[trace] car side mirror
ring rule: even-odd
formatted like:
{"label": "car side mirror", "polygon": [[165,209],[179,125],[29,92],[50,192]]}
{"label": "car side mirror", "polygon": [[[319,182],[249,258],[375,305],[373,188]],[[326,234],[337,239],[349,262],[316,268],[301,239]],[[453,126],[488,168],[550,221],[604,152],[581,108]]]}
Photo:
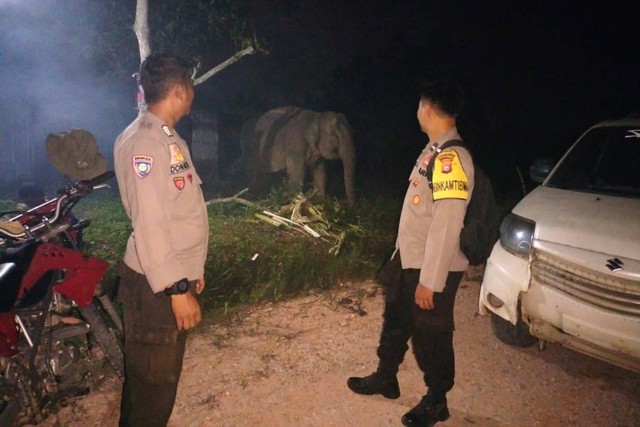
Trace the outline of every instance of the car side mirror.
{"label": "car side mirror", "polygon": [[529,172],[530,179],[534,182],[538,183],[542,183],[554,167],[556,163],[554,159],[546,158],[542,158],[540,159],[536,159],[531,166]]}

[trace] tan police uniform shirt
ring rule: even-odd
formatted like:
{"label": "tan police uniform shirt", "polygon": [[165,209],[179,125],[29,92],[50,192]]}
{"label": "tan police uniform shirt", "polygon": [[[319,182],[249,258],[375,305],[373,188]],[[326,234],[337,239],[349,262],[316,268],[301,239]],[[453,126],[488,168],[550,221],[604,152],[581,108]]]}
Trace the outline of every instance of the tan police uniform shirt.
{"label": "tan police uniform shirt", "polygon": [[200,186],[202,182],[195,170],[185,141],[158,117],[147,111],[141,111],[139,115],[117,138],[114,149],[115,170],[121,197],[125,210],[131,220],[133,231],[128,241],[124,261],[132,270],[145,275],[154,293],[160,292],[182,278],[193,280],[204,277],[204,268],[207,252],[209,231],[207,210]]}
{"label": "tan police uniform shirt", "polygon": [[436,292],[443,292],[449,271],[465,271],[469,261],[460,249],[460,233],[463,226],[466,209],[473,190],[474,178],[474,170],[471,155],[464,147],[448,147],[436,157],[433,170],[433,192],[429,186],[427,176],[427,167],[435,151],[435,146],[454,139],[461,139],[455,127],[438,140],[429,142],[418,158],[409,179],[409,184],[403,204],[400,220],[396,246],[400,251],[403,268],[420,269],[420,284]]}

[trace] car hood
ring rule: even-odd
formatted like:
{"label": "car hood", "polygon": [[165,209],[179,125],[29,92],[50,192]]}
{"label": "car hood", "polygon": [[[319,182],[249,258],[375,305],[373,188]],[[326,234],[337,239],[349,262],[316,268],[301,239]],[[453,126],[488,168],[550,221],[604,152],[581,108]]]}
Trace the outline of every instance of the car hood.
{"label": "car hood", "polygon": [[599,194],[558,189],[544,186],[539,186],[522,200],[513,210],[515,214],[535,221],[536,225],[534,239],[595,252],[638,260],[640,256],[640,200]]}

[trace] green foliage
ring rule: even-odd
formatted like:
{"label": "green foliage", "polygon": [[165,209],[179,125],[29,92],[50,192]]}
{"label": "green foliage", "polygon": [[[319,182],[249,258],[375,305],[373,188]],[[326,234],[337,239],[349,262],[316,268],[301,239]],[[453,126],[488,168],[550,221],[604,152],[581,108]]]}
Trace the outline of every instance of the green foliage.
{"label": "green foliage", "polygon": [[[314,200],[314,204],[325,214],[334,228],[346,231],[339,255],[335,256],[329,253],[333,243],[299,233],[285,227],[275,227],[254,217],[257,210],[235,203],[210,205],[209,210],[210,233],[208,257],[205,272],[206,287],[201,299],[205,310],[222,313],[242,304],[267,300],[276,300],[315,288],[328,288],[341,281],[370,278],[394,244],[399,204],[395,200],[379,199],[374,202],[364,201],[355,208],[347,209],[330,200]],[[130,230],[129,222],[117,197],[108,195],[84,200],[74,211],[80,218],[90,218],[93,224],[85,230],[86,251],[107,260],[110,265],[105,281],[113,280],[116,274],[115,269],[122,258]],[[269,199],[257,203],[276,212],[282,204],[283,195],[273,192]]]}
{"label": "green foliage", "polygon": [[241,50],[246,31],[244,20],[244,12],[237,1],[223,0],[201,0],[185,3],[177,2],[149,3],[149,23],[152,40],[159,50],[189,53],[191,57],[201,60],[206,51],[211,48],[211,43],[220,42],[237,50]]}
{"label": "green foliage", "polygon": [[[38,0],[42,4],[24,19],[54,35],[38,40],[47,50],[75,53],[64,58],[67,69],[72,70],[75,66],[84,71],[86,64],[91,64],[94,75],[106,79],[116,76],[129,78],[138,68],[140,63],[138,42],[133,30],[136,12],[136,0],[127,1],[105,0],[96,1],[78,0]],[[178,54],[191,59],[194,64],[200,62],[208,67],[213,66],[255,41],[250,30],[246,28],[246,14],[241,2],[229,0],[158,1],[148,0],[149,41],[153,52],[165,51]]]}
{"label": "green foliage", "polygon": [[[186,2],[148,2],[149,41],[153,52],[172,52],[191,59],[194,64],[201,63],[211,67],[254,41],[245,23],[245,12],[239,2],[228,0],[197,0]],[[132,28],[135,20],[135,2],[101,1],[82,5],[88,16],[93,16],[93,21],[83,20],[83,36],[86,41],[81,50],[83,56],[92,59],[96,66],[96,70],[106,74],[129,75],[138,68],[140,59],[137,40]]]}
{"label": "green foliage", "polygon": [[0,200],[0,212],[5,211],[11,211],[16,209],[16,202],[12,200]]}
{"label": "green foliage", "polygon": [[131,232],[130,222],[126,215],[118,197],[113,194],[96,194],[84,199],[74,208],[73,212],[77,217],[82,219],[86,218],[91,220],[91,225],[83,231],[84,251],[108,262],[110,266],[103,280],[104,284],[111,284],[117,275],[116,268],[122,259],[128,238]]}

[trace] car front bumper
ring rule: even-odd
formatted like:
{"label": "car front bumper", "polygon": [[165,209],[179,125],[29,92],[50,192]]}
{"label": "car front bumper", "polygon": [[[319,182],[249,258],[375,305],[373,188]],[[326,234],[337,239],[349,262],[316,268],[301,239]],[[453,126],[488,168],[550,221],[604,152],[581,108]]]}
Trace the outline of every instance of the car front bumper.
{"label": "car front bumper", "polygon": [[[640,316],[632,312],[620,312],[605,296],[593,303],[584,299],[584,293],[574,292],[571,284],[579,281],[572,278],[570,274],[563,272],[563,265],[558,262],[556,275],[563,277],[565,289],[550,275],[540,274],[536,266],[543,264],[535,253],[531,260],[519,257],[507,251],[497,242],[488,261],[480,293],[479,310],[481,314],[487,314],[491,311],[514,324],[518,321],[518,299],[520,299],[522,318],[533,336],[545,340],[558,343],[564,346],[631,370],[640,372]],[[544,262],[547,268],[555,257],[548,254]],[[495,299],[490,298],[490,293],[503,303],[501,307],[496,307]]]}
{"label": "car front bumper", "polygon": [[[515,325],[518,319],[518,313],[517,309],[518,301],[521,292],[527,292],[529,280],[529,260],[515,255],[504,249],[498,241],[494,246],[486,266],[479,299],[479,313],[485,315],[492,311]],[[504,304],[499,307],[491,303],[490,293]]]}
{"label": "car front bumper", "polygon": [[531,335],[558,344],[640,373],[640,318],[616,313],[590,304],[550,287],[539,284],[534,279],[528,292],[522,295],[522,311],[525,322],[529,323]]}

